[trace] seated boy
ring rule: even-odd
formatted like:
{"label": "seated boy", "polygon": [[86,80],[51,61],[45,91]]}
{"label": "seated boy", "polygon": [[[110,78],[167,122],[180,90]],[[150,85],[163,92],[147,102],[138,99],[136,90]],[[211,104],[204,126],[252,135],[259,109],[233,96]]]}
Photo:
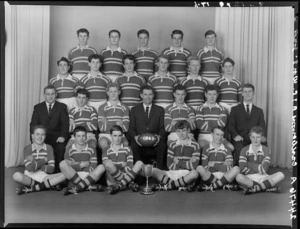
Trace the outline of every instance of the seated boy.
{"label": "seated boy", "polygon": [[260,144],[263,136],[263,128],[259,126],[255,126],[250,130],[249,137],[250,135],[251,144],[243,148],[240,153],[239,161],[239,165],[241,173],[237,175],[236,180],[244,190],[244,195],[260,192],[266,191],[271,192],[280,192],[280,187],[276,186],[280,181],[284,179],[284,175],[281,171],[271,175],[268,175],[267,173],[270,163],[270,150],[267,146]]}
{"label": "seated boy", "polygon": [[106,170],[106,177],[108,188],[108,194],[114,194],[121,190],[126,189],[126,186],[134,192],[137,192],[139,187],[136,183],[133,183],[133,181],[143,168],[143,164],[140,160],[133,164],[133,156],[131,148],[122,144],[123,129],[119,125],[115,125],[110,128],[111,140],[112,140],[110,145],[103,149],[102,160],[104,166]]}
{"label": "seated boy", "polygon": [[224,128],[219,126],[213,128],[211,133],[212,137],[212,141],[203,148],[202,155],[202,165],[197,166],[197,171],[198,171],[203,181],[202,185],[197,186],[198,191],[210,190],[212,191],[223,187],[223,189],[227,188],[230,190],[238,190],[238,185],[234,184],[230,184],[234,179],[240,171],[238,166],[232,167],[233,162],[232,151],[230,148],[223,144]]}
{"label": "seated boy", "polygon": [[199,175],[197,171],[195,170],[199,163],[200,159],[200,146],[194,139],[189,137],[190,127],[189,121],[184,120],[180,120],[175,125],[175,129],[179,139],[172,141],[168,142],[167,165],[170,171],[164,171],[157,168],[153,168],[153,177],[161,183],[153,186],[153,190],[162,190],[175,189],[182,190],[193,191],[193,187],[192,183],[195,182]]}

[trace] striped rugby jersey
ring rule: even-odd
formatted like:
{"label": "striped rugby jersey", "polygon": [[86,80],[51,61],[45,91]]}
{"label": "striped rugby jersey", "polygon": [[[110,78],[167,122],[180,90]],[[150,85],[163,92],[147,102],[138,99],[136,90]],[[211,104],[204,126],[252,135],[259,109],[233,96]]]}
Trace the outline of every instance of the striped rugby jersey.
{"label": "striped rugby jersey", "polygon": [[242,102],[242,93],[241,82],[238,80],[234,78],[231,80],[230,81],[228,80],[223,76],[222,77],[218,79],[215,81],[215,85],[219,87],[219,95],[220,101],[218,102],[223,102],[228,104],[239,103],[237,102]]}
{"label": "striped rugby jersey", "polygon": [[68,58],[72,63],[72,74],[87,74],[90,70],[90,68],[88,58],[91,54],[97,54],[97,52],[94,48],[90,47],[87,44],[87,46],[82,48],[81,50],[79,46],[77,46],[75,47],[70,50],[68,54]]}
{"label": "striped rugby jersey", "polygon": [[204,103],[204,104],[196,108],[196,121],[197,127],[200,131],[200,134],[210,134],[212,129],[213,128],[217,126],[225,127],[225,126],[227,122],[227,116],[225,108],[220,105],[217,102],[214,107],[209,107],[207,102]]}
{"label": "striped rugby jersey", "polygon": [[[175,170],[184,169],[191,170],[196,169],[199,163],[200,159],[200,147],[198,143],[195,140],[191,139],[185,144],[182,143],[179,138],[179,140],[173,141],[168,144],[167,163],[168,168],[171,170]],[[180,163],[176,164],[174,163],[174,157],[177,157]],[[190,161],[191,157],[196,157],[194,158],[198,159],[193,162]]]}
{"label": "striped rugby jersey", "polygon": [[[212,142],[204,146],[204,147],[202,151],[202,165],[204,168],[208,168],[208,162],[214,162],[214,166],[213,167],[209,167],[209,171],[211,172],[215,172],[219,171],[222,172],[226,172],[232,169],[233,158],[231,149],[229,148],[223,144],[222,143],[218,150],[213,146]],[[222,164],[225,162],[230,163],[230,166]]]}
{"label": "striped rugby jersey", "polygon": [[246,175],[249,174],[256,174],[254,173],[266,174],[269,168],[270,164],[270,160],[271,152],[270,150],[267,146],[261,145],[256,153],[253,149],[252,143],[242,149],[240,153],[239,162],[239,166],[241,173]]}
{"label": "striped rugby jersey", "polygon": [[[80,126],[81,126],[85,127],[87,131],[93,131],[97,130],[98,122],[97,123],[98,117],[97,112],[95,108],[91,106],[86,105],[82,108],[80,108],[77,106],[73,107],[69,112],[69,116],[70,124],[69,132],[73,132],[74,128],[74,126],[71,126],[71,121],[74,121],[75,123],[75,127]],[[85,123],[89,122],[92,124],[89,126]]]}
{"label": "striped rugby jersey", "polygon": [[75,92],[78,86],[79,82],[79,80],[71,75],[70,74],[65,78],[62,77],[58,74],[57,76],[50,79],[49,84],[56,88],[57,94],[57,98],[70,98],[75,96]]}
{"label": "striped rugby jersey", "polygon": [[[120,102],[115,106],[112,105],[110,101],[107,101],[107,102],[103,104],[99,107],[98,114],[98,125],[101,132],[102,133],[110,133],[110,130],[113,125],[116,125],[116,122],[122,120],[123,122],[122,126],[121,126],[124,132],[127,132],[129,127],[129,108],[125,105]],[[103,122],[104,117],[107,121],[108,122]]]}
{"label": "striped rugby jersey", "polygon": [[171,124],[172,120],[177,121],[190,119],[193,120],[193,124],[191,126],[191,130],[193,130],[196,128],[195,117],[195,113],[193,108],[189,106],[184,103],[182,108],[180,108],[176,105],[175,101],[174,103],[170,105],[165,108],[165,121],[164,119],[165,130],[168,132],[175,132],[175,126],[174,126]]}

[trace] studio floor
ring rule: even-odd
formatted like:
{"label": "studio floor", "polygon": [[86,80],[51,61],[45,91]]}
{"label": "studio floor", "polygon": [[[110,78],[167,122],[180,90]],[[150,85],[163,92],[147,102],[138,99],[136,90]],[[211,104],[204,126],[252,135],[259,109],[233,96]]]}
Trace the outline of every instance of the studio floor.
{"label": "studio floor", "polygon": [[151,195],[146,196],[139,193],[135,193],[128,190],[110,196],[106,191],[102,192],[83,192],[76,195],[63,196],[62,191],[47,191],[18,195],[14,191],[19,185],[12,180],[13,172],[25,170],[21,167],[5,169],[5,225],[17,223],[83,223],[146,224],[213,224],[268,225],[291,226],[293,222],[289,219],[290,199],[290,193],[292,172],[286,169],[270,168],[269,173],[271,174],[278,171],[282,171],[285,175],[285,179],[280,184],[282,193],[259,193],[245,196],[242,191],[238,191],[218,190],[214,192],[194,192],[190,193],[183,191],[180,192],[176,190],[168,191],[158,191]]}

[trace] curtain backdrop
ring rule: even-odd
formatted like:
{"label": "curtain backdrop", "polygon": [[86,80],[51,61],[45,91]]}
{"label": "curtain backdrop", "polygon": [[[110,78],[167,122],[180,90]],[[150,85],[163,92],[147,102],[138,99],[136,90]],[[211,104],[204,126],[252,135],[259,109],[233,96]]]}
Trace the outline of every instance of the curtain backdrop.
{"label": "curtain backdrop", "polygon": [[216,22],[215,29],[218,36],[218,45],[225,53],[225,57],[231,57],[235,62],[235,72],[238,79],[243,83],[252,83],[255,87],[255,91],[254,104],[263,109],[267,126],[267,137],[268,145],[271,149],[271,165],[276,166],[291,168],[292,128],[292,115],[293,63],[294,19],[294,9],[291,7],[251,7],[229,8],[217,8],[216,13]]}
{"label": "curtain backdrop", "polygon": [[17,166],[23,164],[23,150],[26,145],[30,144],[29,124],[33,110],[33,106],[43,100],[43,88],[47,85],[48,77],[49,55],[49,6],[20,6],[10,5],[5,1],[5,27],[7,35],[7,42],[5,48],[5,125],[6,132],[5,137],[5,167]]}

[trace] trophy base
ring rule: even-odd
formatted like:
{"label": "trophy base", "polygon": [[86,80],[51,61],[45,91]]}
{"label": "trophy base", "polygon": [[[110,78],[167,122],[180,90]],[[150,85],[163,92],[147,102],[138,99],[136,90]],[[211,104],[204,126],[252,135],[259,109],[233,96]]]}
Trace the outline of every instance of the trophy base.
{"label": "trophy base", "polygon": [[141,193],[141,194],[148,195],[154,194],[154,193],[150,187],[145,187]]}

